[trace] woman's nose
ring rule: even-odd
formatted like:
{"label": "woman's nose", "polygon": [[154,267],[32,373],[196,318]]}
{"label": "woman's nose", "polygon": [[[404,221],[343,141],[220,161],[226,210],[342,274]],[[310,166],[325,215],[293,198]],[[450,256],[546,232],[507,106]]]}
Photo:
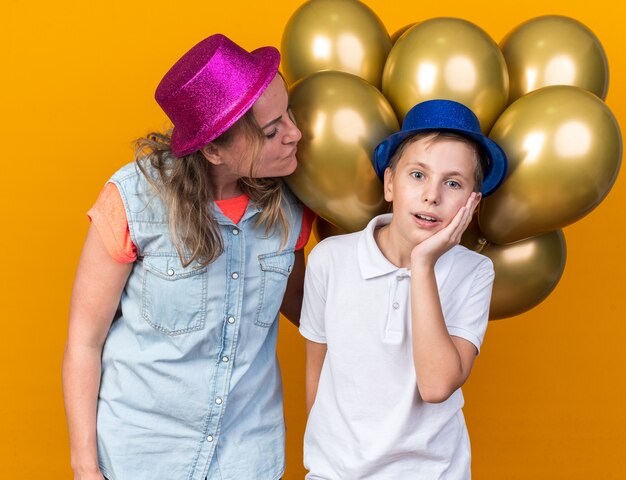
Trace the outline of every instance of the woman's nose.
{"label": "woman's nose", "polygon": [[299,128],[294,124],[293,125],[292,140],[290,141],[294,142],[298,142],[302,137],[302,134]]}
{"label": "woman's nose", "polygon": [[296,124],[295,118],[290,114],[288,118],[288,129],[285,136],[285,143],[297,143],[301,139],[302,135],[299,129]]}

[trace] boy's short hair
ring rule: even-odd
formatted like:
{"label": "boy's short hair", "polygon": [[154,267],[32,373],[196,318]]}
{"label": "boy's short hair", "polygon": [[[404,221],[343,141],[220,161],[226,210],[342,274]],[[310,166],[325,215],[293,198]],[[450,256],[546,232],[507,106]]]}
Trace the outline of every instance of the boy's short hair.
{"label": "boy's short hair", "polygon": [[430,143],[436,143],[443,140],[453,140],[461,142],[471,147],[475,154],[476,165],[474,172],[474,179],[475,183],[473,191],[480,192],[482,188],[483,184],[484,173],[489,164],[489,160],[483,150],[475,141],[457,133],[445,131],[421,131],[403,140],[391,157],[387,166],[393,174],[397,165],[405,150],[412,144],[423,139],[428,139]]}

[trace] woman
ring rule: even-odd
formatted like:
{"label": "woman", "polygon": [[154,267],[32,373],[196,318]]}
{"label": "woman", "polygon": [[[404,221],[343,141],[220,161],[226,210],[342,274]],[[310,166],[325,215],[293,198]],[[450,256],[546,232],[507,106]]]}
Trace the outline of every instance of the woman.
{"label": "woman", "polygon": [[165,75],[155,93],[156,100],[174,124],[171,134],[152,134],[138,141],[137,159],[113,175],[89,214],[92,221],[80,259],[71,300],[69,330],[63,366],[64,393],[70,437],[71,458],[75,479],[267,479],[280,478],[284,469],[284,429],[281,381],[275,352],[278,309],[297,324],[300,309],[304,263],[302,249],[307,240],[312,219],[278,178],[295,171],[297,143],[301,135],[290,114],[285,83],[277,71],[280,58],[273,46],[247,52],[223,35],[213,35],[192,48]]}

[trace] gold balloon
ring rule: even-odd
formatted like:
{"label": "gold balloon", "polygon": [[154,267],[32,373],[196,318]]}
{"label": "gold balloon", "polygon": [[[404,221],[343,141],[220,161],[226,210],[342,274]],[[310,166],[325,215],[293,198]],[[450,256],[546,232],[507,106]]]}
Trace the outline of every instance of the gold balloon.
{"label": "gold balloon", "polygon": [[382,72],[387,55],[391,48],[391,41],[388,33],[382,22],[370,8],[356,0],[311,0],[299,7],[290,18],[283,33],[281,47],[283,71],[288,82],[292,83],[312,73],[327,70],[336,70],[356,75],[380,89]]}
{"label": "gold balloon", "polygon": [[595,95],[574,86],[549,86],[525,95],[506,109],[497,121],[489,136],[505,150],[509,161],[509,171],[503,184],[490,196],[483,200],[479,215],[480,229],[491,242],[506,244],[561,228],[576,221],[594,209],[605,197],[614,183],[621,163],[622,144],[619,126],[609,108]]}
{"label": "gold balloon", "polygon": [[392,45],[395,44],[402,34],[403,34],[412,27],[416,25],[418,23],[410,23],[399,29],[391,35],[391,39]]}
{"label": "gold balloon", "polygon": [[490,319],[500,319],[518,315],[538,305],[554,290],[562,275],[566,259],[566,246],[564,234],[559,230],[508,245],[499,245],[491,244],[484,239],[474,225],[464,234],[462,242],[466,247],[478,251],[491,259],[494,265],[495,277],[490,308]]}
{"label": "gold balloon", "polygon": [[315,221],[314,228],[317,237],[320,241],[324,239],[329,237],[349,233],[344,230],[326,221],[322,218],[318,216]]}
{"label": "gold balloon", "polygon": [[357,76],[341,72],[328,71],[314,74],[296,83],[289,92],[294,114],[303,135],[298,147],[298,168],[286,180],[293,192],[308,206],[320,216],[347,232],[363,229],[372,217],[387,210],[387,205],[383,196],[382,185],[373,168],[371,158],[375,146],[383,139],[398,130],[399,126],[393,110],[382,94],[374,87]]}
{"label": "gold balloon", "polygon": [[397,41],[390,52],[383,71],[382,90],[392,105],[399,119],[403,119],[410,108],[422,101],[440,98],[458,101],[470,108],[478,116],[483,132],[487,132],[507,104],[508,96],[508,75],[504,58],[497,44],[479,27],[465,20],[450,18],[436,18],[421,22],[408,30]]}
{"label": "gold balloon", "polygon": [[606,97],[608,86],[608,62],[602,45],[591,30],[576,20],[562,16],[542,16],[524,22],[509,33],[502,41],[500,45],[508,67],[510,82],[509,103],[532,91],[545,86],[558,85],[572,85],[588,90],[602,99]]}

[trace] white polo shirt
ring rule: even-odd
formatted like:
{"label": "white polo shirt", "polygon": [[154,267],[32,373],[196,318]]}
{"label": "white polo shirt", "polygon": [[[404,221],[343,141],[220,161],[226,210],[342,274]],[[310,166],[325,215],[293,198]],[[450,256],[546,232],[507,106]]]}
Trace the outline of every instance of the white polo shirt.
{"label": "white polo shirt", "polygon": [[[443,403],[432,404],[422,401],[417,387],[412,354],[410,310],[410,270],[394,266],[383,256],[373,237],[374,228],[390,223],[391,214],[375,217],[362,232],[329,238],[319,243],[308,256],[300,332],[306,339],[327,344],[327,354],[323,365],[316,398],[307,423],[304,444],[304,463],[309,472],[306,479],[349,480],[363,479],[424,480],[445,479],[458,480],[470,478],[470,444],[462,411],[463,397],[460,388]],[[494,273],[491,259],[456,245],[436,262],[435,271],[444,316],[449,333],[472,342],[479,350],[486,329]]]}

